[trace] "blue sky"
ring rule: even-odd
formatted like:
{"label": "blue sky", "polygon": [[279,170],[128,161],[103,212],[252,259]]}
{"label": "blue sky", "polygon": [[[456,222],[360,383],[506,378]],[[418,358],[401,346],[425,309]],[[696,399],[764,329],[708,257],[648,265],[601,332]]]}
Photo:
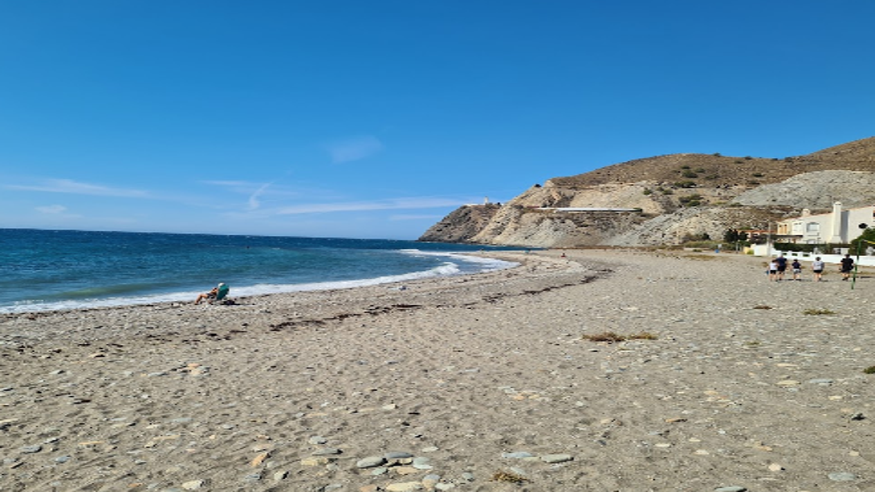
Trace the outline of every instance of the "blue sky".
{"label": "blue sky", "polygon": [[668,153],[693,152],[779,157],[804,154],[875,134],[875,2],[870,0],[816,1],[533,1],[511,0],[295,1],[37,0],[0,2],[0,227],[414,239],[457,206],[483,200],[506,201],[548,178],[578,174],[618,162]]}

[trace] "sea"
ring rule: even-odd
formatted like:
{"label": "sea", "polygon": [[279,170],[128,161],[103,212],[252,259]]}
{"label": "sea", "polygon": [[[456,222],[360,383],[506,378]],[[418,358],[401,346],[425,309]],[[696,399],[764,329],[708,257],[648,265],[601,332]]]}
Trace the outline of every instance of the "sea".
{"label": "sea", "polygon": [[355,287],[491,271],[513,267],[515,263],[469,255],[475,251],[510,249],[483,246],[392,240],[226,235],[76,231],[68,230],[0,229],[0,314],[121,306],[177,301],[188,302],[222,282],[230,286],[230,297]]}

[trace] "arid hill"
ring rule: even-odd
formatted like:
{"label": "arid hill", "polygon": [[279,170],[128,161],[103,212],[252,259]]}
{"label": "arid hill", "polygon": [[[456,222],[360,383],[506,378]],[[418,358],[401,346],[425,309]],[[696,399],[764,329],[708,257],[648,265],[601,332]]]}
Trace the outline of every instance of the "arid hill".
{"label": "arid hill", "polygon": [[555,184],[566,187],[586,187],[604,184],[627,183],[642,181],[658,182],[668,184],[691,181],[698,187],[754,186],[779,182],[801,173],[828,170],[845,170],[875,172],[875,136],[818,151],[809,155],[784,157],[733,157],[716,154],[674,154],[645,158],[612,165],[579,175],[551,179]]}
{"label": "arid hill", "polygon": [[[774,221],[799,214],[802,208],[816,210],[828,208],[832,200],[840,200],[847,206],[861,206],[875,201],[875,190],[870,184],[875,183],[875,136],[801,156],[765,158],[696,154],[676,154],[633,160],[573,176],[552,178],[542,185],[535,185],[502,206],[467,206],[456,210],[426,232],[419,240],[542,247],[569,247],[593,245],[634,245],[675,244],[698,237],[720,237],[726,229],[765,229]],[[564,210],[569,208],[636,209],[632,212]]]}

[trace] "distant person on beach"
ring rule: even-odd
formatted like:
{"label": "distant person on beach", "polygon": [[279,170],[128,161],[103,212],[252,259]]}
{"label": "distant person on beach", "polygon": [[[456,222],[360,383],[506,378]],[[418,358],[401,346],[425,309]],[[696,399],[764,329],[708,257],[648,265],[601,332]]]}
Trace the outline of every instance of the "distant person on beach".
{"label": "distant person on beach", "polygon": [[777,277],[777,271],[778,265],[776,259],[774,259],[769,263],[768,268],[768,275],[769,281],[776,281]]}
{"label": "distant person on beach", "polygon": [[196,305],[200,303],[201,301],[206,299],[208,300],[212,300],[217,298],[219,294],[219,291],[224,289],[227,293],[227,290],[224,283],[219,283],[217,286],[208,292],[199,294],[195,302]]}
{"label": "distant person on beach", "polygon": [[850,276],[854,266],[854,260],[847,253],[844,258],[841,259],[841,263],[840,270],[842,274],[842,280],[847,281]]}
{"label": "distant person on beach", "polygon": [[822,273],[824,269],[825,264],[818,255],[812,263],[812,269],[814,276],[814,280],[818,282],[822,281]]}
{"label": "distant person on beach", "polygon": [[777,265],[777,281],[780,281],[784,279],[785,272],[787,267],[787,259],[781,253],[775,261]]}
{"label": "distant person on beach", "polygon": [[798,259],[794,259],[791,265],[792,269],[793,276],[793,280],[800,281],[801,281],[801,274],[802,266]]}

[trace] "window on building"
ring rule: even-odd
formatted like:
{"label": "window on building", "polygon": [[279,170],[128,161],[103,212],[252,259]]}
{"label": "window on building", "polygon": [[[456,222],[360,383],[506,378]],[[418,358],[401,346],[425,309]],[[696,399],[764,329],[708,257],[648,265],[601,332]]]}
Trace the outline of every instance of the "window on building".
{"label": "window on building", "polygon": [[814,233],[819,232],[820,224],[816,222],[810,222],[807,224],[806,231],[809,233]]}

